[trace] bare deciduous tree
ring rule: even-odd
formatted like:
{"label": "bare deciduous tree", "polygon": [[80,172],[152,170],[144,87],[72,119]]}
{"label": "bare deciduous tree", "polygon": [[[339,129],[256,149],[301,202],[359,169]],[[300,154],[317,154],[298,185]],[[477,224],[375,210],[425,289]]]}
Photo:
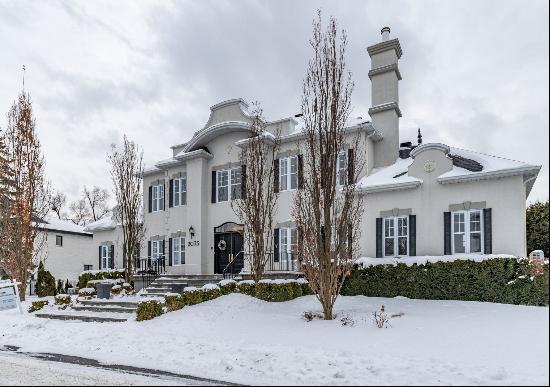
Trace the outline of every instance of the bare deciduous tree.
{"label": "bare deciduous tree", "polygon": [[[310,41],[313,52],[303,84],[302,107],[305,139],[299,145],[304,158],[304,185],[295,195],[293,213],[300,237],[299,252],[302,258],[302,269],[311,287],[322,306],[325,320],[333,320],[333,308],[345,278],[349,273],[359,250],[360,223],[362,212],[362,199],[354,192],[363,163],[362,157],[357,150],[361,136],[346,134],[346,122],[350,113],[350,105],[353,83],[345,65],[346,33],[338,33],[336,20],[331,18],[326,32],[322,32],[322,18],[319,10],[317,20],[313,22],[313,37]],[[339,155],[343,160],[338,161]]]}
{"label": "bare deciduous tree", "polygon": [[52,195],[50,207],[51,208],[51,212],[53,212],[58,219],[64,219],[66,216],[65,212],[64,214],[64,209],[66,205],[67,201],[66,195],[64,193],[57,191],[56,193]]}
{"label": "bare deciduous tree", "polygon": [[108,203],[110,196],[108,191],[99,187],[95,186],[90,190],[84,186],[83,195],[87,202],[89,207],[91,217],[91,221],[95,222],[105,217],[110,212],[109,203]]}
{"label": "bare deciduous tree", "polygon": [[273,161],[278,150],[280,133],[272,133],[266,130],[265,121],[262,116],[262,110],[257,103],[252,113],[253,119],[251,125],[249,138],[241,146],[240,156],[241,170],[241,178],[244,184],[241,193],[241,198],[232,202],[232,207],[236,215],[245,226],[247,257],[253,279],[256,283],[261,280],[264,274],[266,264],[269,257],[268,252],[272,250],[273,238],[273,220],[277,202],[277,195],[274,188],[274,174]]}
{"label": "bare deciduous tree", "polygon": [[7,154],[13,173],[13,202],[11,206],[11,216],[6,229],[2,228],[2,242],[8,246],[3,252],[2,268],[6,273],[20,282],[20,297],[24,301],[27,280],[37,264],[37,260],[45,242],[45,234],[39,226],[40,221],[48,214],[50,202],[49,187],[44,178],[44,160],[35,130],[35,120],[33,116],[32,104],[29,94],[22,91],[8,113],[8,126],[3,138],[7,148]]}
{"label": "bare deciduous tree", "polygon": [[83,226],[87,225],[90,221],[91,217],[91,213],[87,202],[85,198],[82,198],[78,200],[71,203],[69,207],[70,211],[70,220],[74,223],[78,225]]}
{"label": "bare deciduous tree", "polygon": [[117,149],[113,144],[112,151],[107,157],[111,167],[111,174],[114,187],[114,193],[117,203],[117,215],[122,226],[123,234],[123,259],[126,264],[126,281],[131,282],[133,274],[133,258],[138,253],[143,240],[145,231],[142,219],[142,186],[143,164],[143,154],[135,142],[131,141],[124,135],[123,145],[121,150]]}

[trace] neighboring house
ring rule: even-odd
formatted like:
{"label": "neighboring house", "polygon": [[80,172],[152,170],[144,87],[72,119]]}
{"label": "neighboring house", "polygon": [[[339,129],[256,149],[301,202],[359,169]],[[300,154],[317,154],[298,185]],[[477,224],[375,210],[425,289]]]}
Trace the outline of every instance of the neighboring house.
{"label": "neighboring house", "polygon": [[76,282],[81,272],[93,264],[91,251],[93,247],[93,235],[85,231],[84,227],[76,225],[70,221],[57,219],[50,216],[40,223],[40,228],[44,229],[44,234],[45,238],[38,236],[37,241],[40,245],[39,258],[43,260],[45,265],[45,269],[51,273],[56,280],[62,280],[64,283],[67,279],[72,283]]}
{"label": "neighboring house", "polygon": [[[337,166],[341,180],[347,175],[346,152],[360,152],[366,161],[358,187],[358,195],[364,195],[365,211],[362,222],[361,255],[373,257],[399,257],[421,255],[461,255],[500,254],[526,256],[525,218],[526,200],[541,167],[436,143],[423,143],[419,131],[418,144],[400,143],[399,122],[401,115],[397,85],[401,79],[398,63],[403,52],[398,39],[389,40],[389,29],[383,29],[383,41],[367,48],[371,58],[372,106],[369,110],[371,121],[359,118],[351,121],[346,130],[349,136],[361,135],[360,149],[343,149]],[[239,162],[239,147],[248,136],[252,118],[243,99],[232,99],[212,106],[208,121],[187,143],[172,146],[172,157],[146,170],[143,177],[144,193],[144,218],[146,237],[141,250],[141,257],[150,261],[162,261],[168,274],[221,274],[230,261],[243,253],[243,228],[231,207],[231,201],[240,196],[242,167]],[[281,133],[280,151],[274,164],[277,177],[278,202],[274,230],[274,256],[268,267],[269,271],[293,271],[299,268],[294,254],[299,239],[291,215],[294,191],[300,187],[302,160],[295,145],[303,139],[300,120],[290,117],[267,123],[267,130]],[[88,226],[86,230],[94,233],[93,242],[98,253],[97,261],[100,268],[122,267],[120,227],[114,221],[107,219]]]}

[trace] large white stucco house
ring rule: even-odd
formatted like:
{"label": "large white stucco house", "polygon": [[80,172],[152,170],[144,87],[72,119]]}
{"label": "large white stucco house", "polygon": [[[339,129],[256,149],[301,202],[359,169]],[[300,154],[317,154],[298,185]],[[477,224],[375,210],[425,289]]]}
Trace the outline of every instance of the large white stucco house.
{"label": "large white stucco house", "polygon": [[[455,148],[446,144],[422,142],[420,134],[417,143],[400,143],[399,122],[402,114],[399,99],[401,45],[398,39],[389,39],[389,30],[383,29],[383,40],[367,48],[371,60],[372,106],[369,110],[370,119],[353,119],[346,130],[350,136],[361,135],[360,148],[354,150],[364,156],[366,163],[358,186],[358,195],[364,195],[366,206],[363,218],[360,243],[362,256],[385,257],[497,254],[526,255],[525,220],[526,200],[541,167],[475,151]],[[248,137],[252,118],[246,102],[241,99],[233,99],[211,106],[209,120],[187,142],[171,147],[171,155],[145,171],[143,178],[144,192],[144,221],[147,233],[140,258],[158,262],[162,260],[168,274],[219,274],[243,251],[243,228],[231,207],[231,201],[240,196],[242,167],[239,162],[240,142]],[[296,256],[297,233],[291,215],[294,190],[299,189],[301,161],[296,143],[303,139],[300,120],[294,116],[268,122],[267,130],[281,133],[281,143],[276,163],[279,195],[275,226],[274,257],[267,270],[299,271]],[[94,233],[93,242],[100,268],[120,268],[124,263],[120,248],[120,229],[112,220],[86,229]],[[344,155],[338,169],[346,168]]]}

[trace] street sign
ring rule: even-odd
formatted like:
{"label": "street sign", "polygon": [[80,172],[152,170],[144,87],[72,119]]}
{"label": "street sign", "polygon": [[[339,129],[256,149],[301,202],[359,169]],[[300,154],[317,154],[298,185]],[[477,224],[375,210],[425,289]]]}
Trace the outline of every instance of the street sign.
{"label": "street sign", "polygon": [[20,313],[22,313],[22,309],[19,298],[17,283],[15,281],[7,280],[0,280],[0,311],[12,309],[19,308]]}

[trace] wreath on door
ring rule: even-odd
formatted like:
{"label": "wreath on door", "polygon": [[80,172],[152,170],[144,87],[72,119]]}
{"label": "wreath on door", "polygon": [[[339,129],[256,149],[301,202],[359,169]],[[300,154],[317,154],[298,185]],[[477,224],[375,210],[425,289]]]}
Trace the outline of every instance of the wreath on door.
{"label": "wreath on door", "polygon": [[218,249],[222,251],[225,251],[227,246],[227,244],[225,240],[220,240],[218,244]]}

